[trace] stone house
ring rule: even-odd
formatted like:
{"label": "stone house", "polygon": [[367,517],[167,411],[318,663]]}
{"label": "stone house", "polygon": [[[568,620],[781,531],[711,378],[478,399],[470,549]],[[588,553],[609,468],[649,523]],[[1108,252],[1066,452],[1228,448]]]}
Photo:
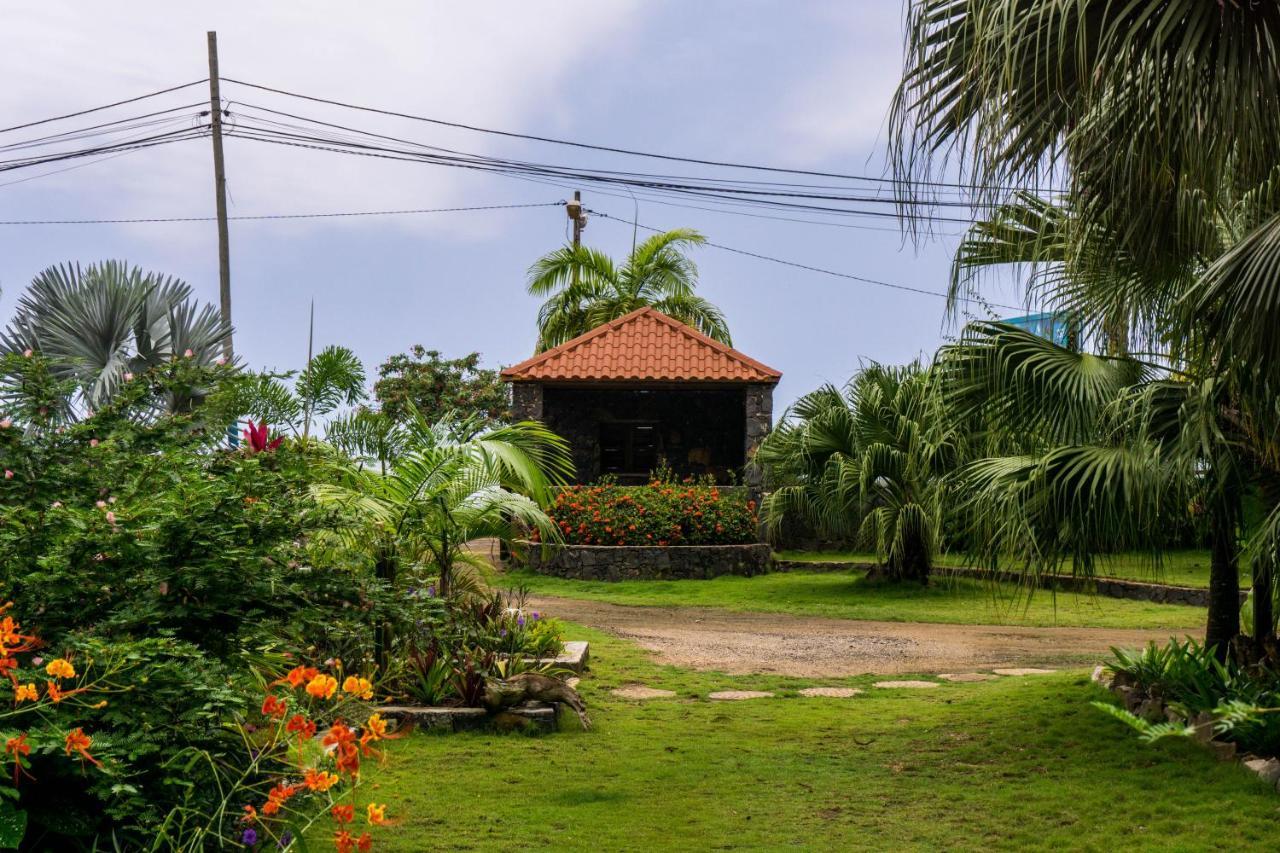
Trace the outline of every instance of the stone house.
{"label": "stone house", "polygon": [[[718,482],[742,481],[743,470],[772,424],[772,393],[781,373],[647,306],[502,371],[502,379],[512,385],[515,417],[539,420],[571,443],[578,483],[588,483],[607,473],[623,484],[644,484],[650,472],[664,463],[680,476],[713,474]],[[758,476],[747,470],[746,485],[758,492]]]}

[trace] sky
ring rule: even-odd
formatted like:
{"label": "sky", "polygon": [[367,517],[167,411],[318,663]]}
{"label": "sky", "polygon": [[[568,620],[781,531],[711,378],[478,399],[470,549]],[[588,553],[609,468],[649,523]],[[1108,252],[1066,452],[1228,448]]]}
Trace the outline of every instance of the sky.
{"label": "sky", "polygon": [[[887,114],[902,62],[902,7],[894,0],[698,0],[447,3],[439,2],[171,3],[90,4],[44,0],[8,6],[0,42],[0,128],[139,95],[207,76],[206,30],[217,30],[222,76],[322,97],[503,130],[707,159],[886,177]],[[253,368],[290,369],[306,361],[309,304],[315,300],[316,345],[346,344],[363,359],[371,375],[385,357],[418,343],[451,356],[480,351],[487,366],[509,365],[532,355],[538,300],[525,293],[526,269],[538,256],[565,243],[568,221],[562,209],[549,206],[508,210],[230,223],[230,249],[236,351]],[[701,294],[723,308],[737,348],[785,373],[774,399],[777,410],[824,382],[842,383],[867,360],[895,363],[929,355],[957,328],[942,298],[879,287],[705,247],[696,251]],[[565,200],[574,189],[437,166],[354,157],[229,138],[225,149],[229,206],[232,216],[548,203]],[[827,269],[932,291],[946,291],[958,226],[942,225],[929,241],[903,239],[892,220],[839,220],[856,228],[778,221],[670,206],[581,186],[587,208],[655,228],[694,227],[716,243]],[[0,220],[208,217],[215,211],[210,140],[197,139],[106,159],[0,173]],[[213,222],[0,226],[0,320],[7,321],[26,283],[49,264],[115,258],[186,280],[203,301],[218,302],[217,232]],[[459,150],[570,166],[710,174],[710,170],[474,133],[299,101],[224,83],[230,114],[259,105]],[[596,215],[589,218],[583,241],[619,257],[632,247],[632,226]],[[102,115],[114,118],[209,100],[207,88],[193,87]],[[5,144],[45,128],[0,135]]]}

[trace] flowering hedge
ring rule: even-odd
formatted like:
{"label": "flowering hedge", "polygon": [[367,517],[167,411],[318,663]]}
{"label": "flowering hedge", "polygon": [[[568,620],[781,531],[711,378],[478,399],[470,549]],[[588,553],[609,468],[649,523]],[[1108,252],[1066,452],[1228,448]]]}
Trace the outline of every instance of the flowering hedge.
{"label": "flowering hedge", "polygon": [[756,506],[738,491],[725,492],[713,485],[687,481],[678,483],[655,480],[645,486],[626,487],[609,484],[570,487],[559,494],[548,514],[561,530],[565,544],[629,546],[646,545],[728,545],[753,543],[758,540]]}

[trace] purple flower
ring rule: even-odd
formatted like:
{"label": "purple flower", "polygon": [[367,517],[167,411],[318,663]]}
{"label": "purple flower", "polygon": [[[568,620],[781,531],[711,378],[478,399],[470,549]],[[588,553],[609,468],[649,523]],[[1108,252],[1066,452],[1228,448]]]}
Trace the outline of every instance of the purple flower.
{"label": "purple flower", "polygon": [[436,593],[436,587],[433,585],[429,585],[427,589],[426,593],[428,597],[435,597]]}
{"label": "purple flower", "polygon": [[500,630],[500,637],[503,638],[507,637],[508,632],[505,628]]}
{"label": "purple flower", "polygon": [[278,842],[278,846],[283,849],[289,845],[293,839],[292,833],[286,830],[282,835]]}
{"label": "purple flower", "polygon": [[257,843],[258,837],[257,832],[252,828],[246,828],[243,832],[241,839],[243,845],[251,847]]}
{"label": "purple flower", "polygon": [[523,616],[517,617],[517,627],[521,629],[525,628],[525,620]]}
{"label": "purple flower", "polygon": [[538,621],[541,617],[539,611],[534,611],[531,615],[532,621]]}

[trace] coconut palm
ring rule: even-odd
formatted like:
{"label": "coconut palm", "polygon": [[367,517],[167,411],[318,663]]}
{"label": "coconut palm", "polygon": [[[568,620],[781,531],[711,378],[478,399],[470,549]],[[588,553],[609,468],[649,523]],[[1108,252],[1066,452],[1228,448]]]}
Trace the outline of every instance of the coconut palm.
{"label": "coconut palm", "polygon": [[50,267],[39,274],[19,301],[13,318],[0,339],[0,351],[19,352],[31,349],[49,360],[59,378],[74,379],[79,388],[78,408],[96,409],[112,398],[128,373],[138,373],[189,352],[198,363],[211,364],[220,358],[223,344],[231,332],[213,307],[195,302],[190,286],[178,279],[144,271],[115,260],[81,267],[77,263]]}
{"label": "coconut palm", "polygon": [[[313,485],[313,493],[322,504],[344,508],[351,524],[342,531],[352,545],[369,554],[377,577],[392,585],[405,570],[414,570],[436,579],[441,596],[451,595],[458,569],[483,566],[483,561],[466,549],[466,543],[477,538],[497,538],[507,543],[535,530],[543,542],[558,541],[558,530],[542,509],[553,486],[570,476],[573,469],[567,443],[538,423],[524,422],[486,430],[478,419],[429,425],[419,419],[404,427],[403,445],[384,471],[341,462],[339,483]],[[379,632],[379,659],[384,662],[390,639],[385,628]]]}
{"label": "coconut palm", "polygon": [[761,445],[756,457],[773,489],[762,506],[771,535],[776,537],[788,516],[809,525],[826,538],[860,543],[875,550],[887,578],[926,581],[942,540],[944,477],[958,462],[956,435],[942,418],[930,373],[918,364],[897,368],[874,364],[859,372],[843,392],[832,386],[823,387],[798,401]]}
{"label": "coconut palm", "polygon": [[540,309],[538,351],[549,349],[603,324],[647,305],[700,331],[721,343],[732,344],[725,318],[716,306],[695,294],[698,268],[685,252],[706,242],[704,237],[692,229],[679,229],[656,234],[635,247],[627,259],[619,266],[603,252],[581,245],[568,245],[538,259],[528,270],[528,293],[547,299]]}

